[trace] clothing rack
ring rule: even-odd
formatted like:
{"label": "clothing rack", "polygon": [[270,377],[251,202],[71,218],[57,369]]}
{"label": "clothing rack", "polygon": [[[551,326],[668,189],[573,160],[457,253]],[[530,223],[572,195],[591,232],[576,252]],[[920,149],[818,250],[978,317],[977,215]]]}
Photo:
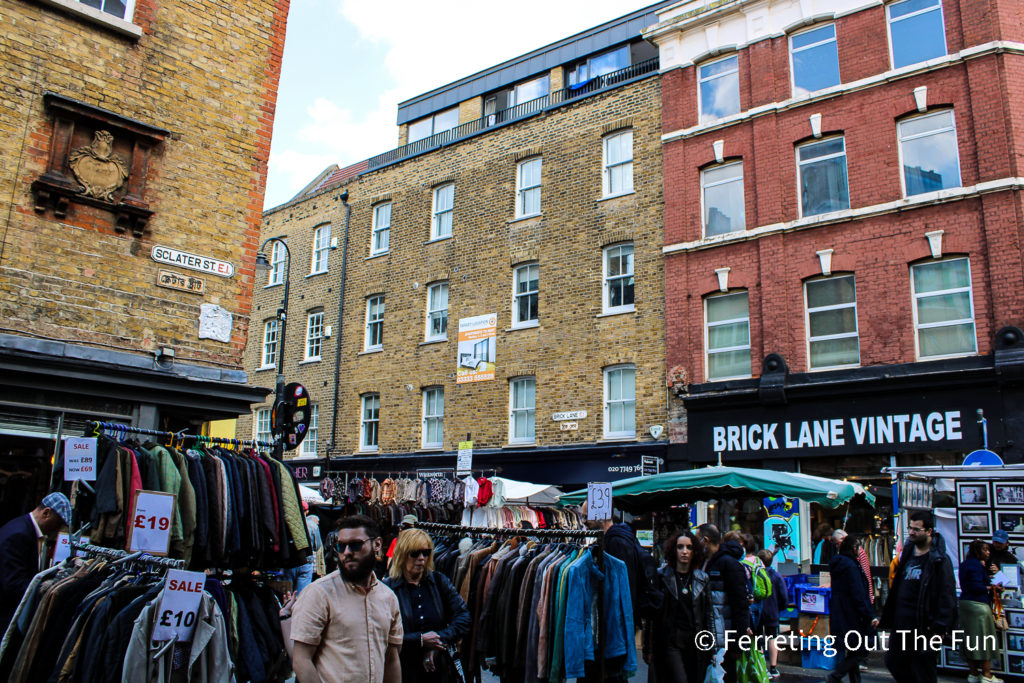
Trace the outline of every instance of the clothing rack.
{"label": "clothing rack", "polygon": [[75,557],[77,552],[82,552],[89,555],[103,557],[113,560],[117,563],[134,562],[157,566],[162,568],[185,569],[185,560],[153,556],[140,552],[130,553],[126,551],[98,546],[87,543],[82,543],[71,540],[70,545],[70,557]]}
{"label": "clothing rack", "polygon": [[[451,470],[451,472],[444,472],[446,476],[450,475],[454,477],[458,478],[454,468],[420,468],[417,470],[364,470],[360,469],[346,470],[332,470],[326,473],[325,476],[340,475],[365,477],[367,475],[385,475],[389,478],[394,478],[396,477],[413,479],[418,478],[418,472],[441,472],[447,470]],[[481,470],[472,470],[469,474],[481,476],[497,476],[501,469],[483,469]]]}
{"label": "clothing rack", "polygon": [[572,530],[550,529],[528,529],[497,527],[474,527],[432,522],[418,522],[413,526],[424,530],[447,534],[462,534],[466,535],[481,534],[490,534],[498,536],[530,536],[542,538],[556,537],[561,538],[565,537],[574,538],[593,538],[602,539],[605,531],[599,530]]}
{"label": "clothing rack", "polygon": [[139,434],[161,437],[167,439],[193,439],[200,443],[220,444],[238,446],[249,446],[259,448],[270,449],[277,445],[273,442],[258,440],[245,440],[187,434],[183,432],[172,432],[146,429],[125,424],[91,421],[89,426],[93,433],[99,434],[109,431],[116,435]]}

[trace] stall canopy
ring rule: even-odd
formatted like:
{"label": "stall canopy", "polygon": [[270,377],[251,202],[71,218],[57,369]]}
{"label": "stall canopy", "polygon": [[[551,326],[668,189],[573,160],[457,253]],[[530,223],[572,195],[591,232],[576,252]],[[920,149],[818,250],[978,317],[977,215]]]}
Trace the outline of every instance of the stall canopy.
{"label": "stall canopy", "polygon": [[544,484],[536,484],[499,477],[492,477],[490,481],[500,480],[503,486],[504,497],[507,503],[520,504],[552,505],[557,503],[559,496],[563,494],[557,487]]}
{"label": "stall canopy", "polygon": [[[662,509],[675,505],[747,495],[794,497],[834,509],[861,494],[869,504],[874,505],[875,497],[860,484],[802,474],[768,470],[719,466],[712,466],[692,470],[662,473],[658,475],[632,478],[612,483],[612,494],[615,505],[629,512],[641,512]],[[559,502],[563,505],[579,505],[586,501],[588,490],[583,489],[560,496]]]}
{"label": "stall canopy", "polygon": [[303,484],[299,484],[300,493],[302,500],[309,504],[323,504],[326,502],[322,495],[315,489],[309,486]]}

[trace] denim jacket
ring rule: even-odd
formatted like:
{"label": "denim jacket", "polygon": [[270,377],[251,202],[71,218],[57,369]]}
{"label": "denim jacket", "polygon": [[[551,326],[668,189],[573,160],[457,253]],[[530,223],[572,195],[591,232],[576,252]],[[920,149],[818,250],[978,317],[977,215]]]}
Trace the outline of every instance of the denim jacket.
{"label": "denim jacket", "polygon": [[564,645],[566,678],[580,678],[585,676],[584,665],[585,660],[595,661],[594,637],[590,615],[592,602],[596,599],[596,590],[603,590],[602,640],[605,657],[626,656],[624,671],[629,673],[637,670],[632,602],[626,564],[615,557],[605,553],[603,557],[604,572],[597,568],[593,553],[585,551],[570,567],[568,571]]}

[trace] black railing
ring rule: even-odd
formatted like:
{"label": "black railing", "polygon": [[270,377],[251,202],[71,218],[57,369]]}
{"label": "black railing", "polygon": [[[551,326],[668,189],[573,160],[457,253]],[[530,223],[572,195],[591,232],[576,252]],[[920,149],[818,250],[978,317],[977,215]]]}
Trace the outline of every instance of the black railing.
{"label": "black railing", "polygon": [[528,117],[555,106],[574,101],[585,96],[616,87],[626,82],[656,72],[659,67],[658,57],[553,92],[548,95],[516,105],[455,127],[432,136],[419,140],[370,158],[367,170],[371,171],[444,146],[479,133],[485,129]]}

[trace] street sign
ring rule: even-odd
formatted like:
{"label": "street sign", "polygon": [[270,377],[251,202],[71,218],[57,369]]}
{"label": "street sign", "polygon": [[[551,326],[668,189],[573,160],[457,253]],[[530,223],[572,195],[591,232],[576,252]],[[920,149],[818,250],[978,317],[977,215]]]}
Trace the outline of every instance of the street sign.
{"label": "street sign", "polygon": [[651,476],[659,474],[660,470],[660,458],[657,456],[641,456],[641,470],[642,476]]}
{"label": "street sign", "polygon": [[1005,463],[1000,456],[992,451],[984,449],[980,449],[971,452],[963,459],[962,466],[1001,466]]}
{"label": "street sign", "polygon": [[283,402],[274,405],[271,417],[271,423],[272,431],[276,436],[280,436],[285,450],[294,450],[299,446],[308,433],[312,409],[308,392],[301,383],[290,383],[285,386]]}

